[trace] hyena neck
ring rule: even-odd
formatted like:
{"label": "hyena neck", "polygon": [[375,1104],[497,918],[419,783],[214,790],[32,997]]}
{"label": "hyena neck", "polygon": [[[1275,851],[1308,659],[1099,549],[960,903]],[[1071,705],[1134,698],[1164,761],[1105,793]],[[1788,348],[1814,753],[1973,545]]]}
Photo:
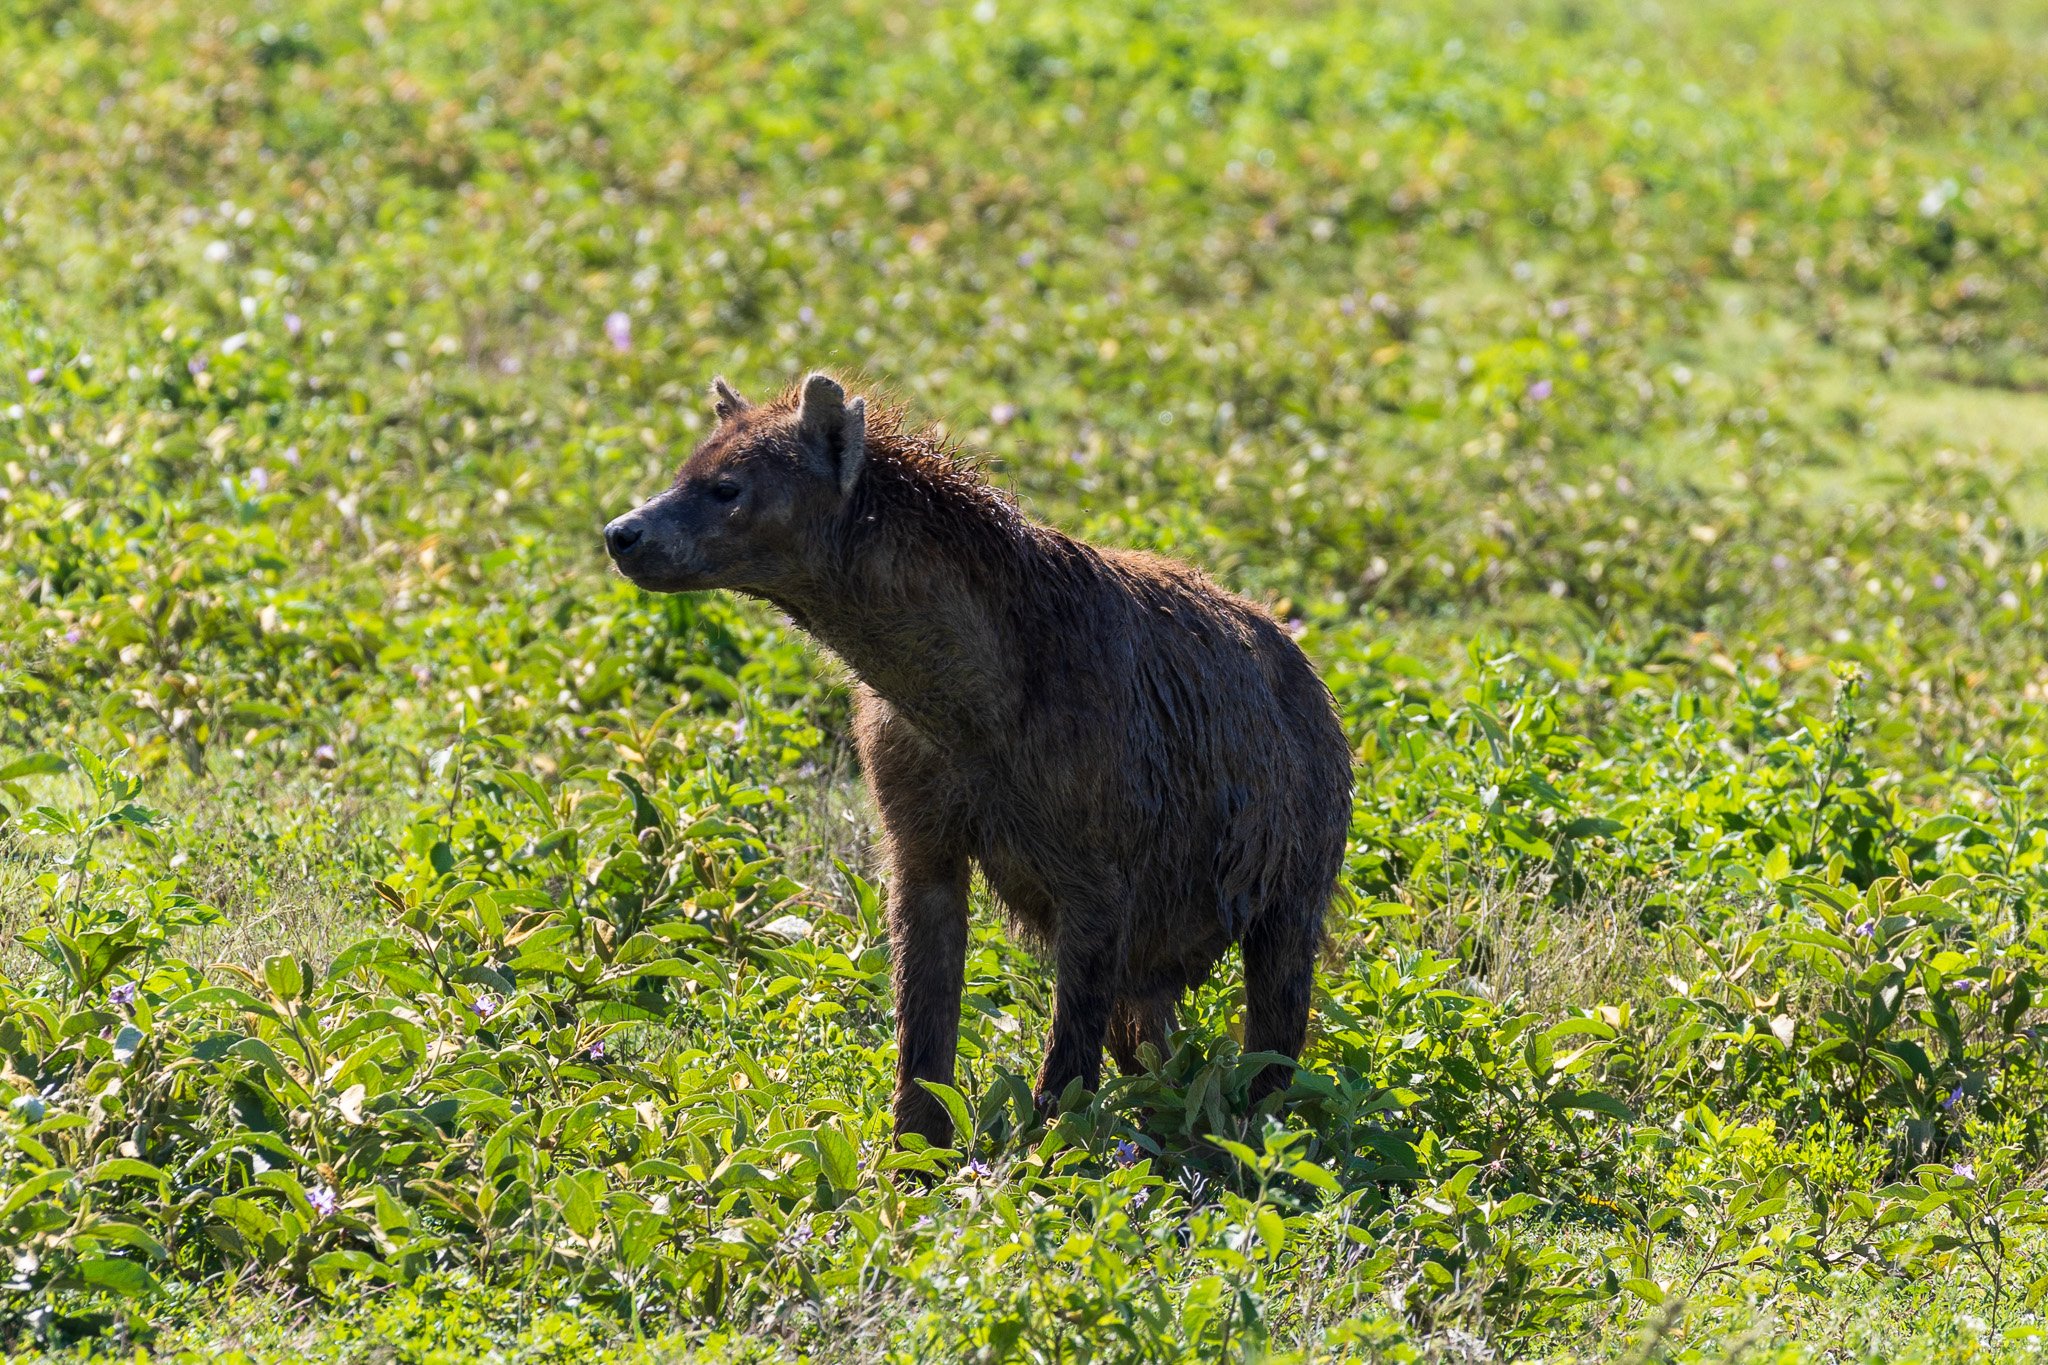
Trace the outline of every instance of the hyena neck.
{"label": "hyena neck", "polygon": [[931,450],[906,452],[873,450],[823,565],[776,603],[845,662],[859,679],[936,744],[955,749],[973,749],[1003,733],[1043,660],[1032,659],[1030,615],[1044,593],[1025,591],[1034,578],[1042,583],[1072,541],[1028,522],[1010,501],[969,468]]}

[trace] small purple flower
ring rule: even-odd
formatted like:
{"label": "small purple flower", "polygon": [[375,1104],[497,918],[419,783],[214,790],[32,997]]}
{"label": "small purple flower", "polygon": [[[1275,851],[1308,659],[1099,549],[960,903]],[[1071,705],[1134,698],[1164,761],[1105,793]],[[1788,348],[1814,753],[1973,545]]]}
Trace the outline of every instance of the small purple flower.
{"label": "small purple flower", "polygon": [[980,1180],[990,1177],[993,1173],[993,1167],[989,1162],[978,1156],[969,1160],[963,1168],[964,1173],[971,1179]]}
{"label": "small purple flower", "polygon": [[1945,574],[1938,572],[1931,577],[1931,585],[1938,590],[1945,589],[1948,585],[1948,580]]}
{"label": "small purple flower", "polygon": [[1875,926],[1873,921],[1866,921],[1855,926],[1852,930],[1852,935],[1856,937],[1869,937],[1873,935]]}
{"label": "small purple flower", "polygon": [[328,743],[323,743],[315,748],[312,755],[315,765],[321,767],[333,767],[337,761],[337,752],[334,746]]}
{"label": "small purple flower", "polygon": [[800,308],[798,315],[800,321],[806,325],[814,323],[816,319],[815,311],[807,305]]}
{"label": "small purple flower", "polygon": [[195,377],[205,372],[208,367],[207,358],[202,354],[195,354],[187,360],[188,373]]}
{"label": "small purple flower", "polygon": [[1016,405],[1006,402],[996,404],[991,410],[990,415],[992,421],[997,425],[1006,425],[1015,420],[1018,415],[1019,411]]}
{"label": "small purple flower", "polygon": [[77,644],[82,638],[82,633],[78,628],[74,627],[65,631],[64,639],[67,644]]}
{"label": "small purple flower", "polygon": [[33,385],[42,383],[47,375],[46,367],[38,366],[28,370],[26,376],[27,382]]}
{"label": "small purple flower", "polygon": [[1150,1187],[1143,1187],[1134,1192],[1130,1201],[1131,1207],[1134,1211],[1142,1211],[1149,1203],[1151,1192]]}
{"label": "small purple flower", "polygon": [[135,982],[127,982],[112,987],[108,993],[108,1001],[115,1006],[124,1007],[132,1005],[137,998],[138,988]]}
{"label": "small purple flower", "polygon": [[489,1019],[499,1006],[491,994],[485,993],[480,995],[471,1003],[470,1008],[482,1019]]}
{"label": "small purple flower", "polygon": [[1946,1111],[1951,1110],[1966,1097],[1963,1089],[1959,1084],[1941,1103],[1941,1108]]}
{"label": "small purple flower", "polygon": [[629,352],[632,347],[632,320],[625,311],[613,311],[604,319],[604,333],[615,350],[621,353]]}
{"label": "small purple flower", "polygon": [[1791,561],[1788,557],[1781,553],[1773,555],[1770,564],[1774,572],[1783,573],[1791,568]]}
{"label": "small purple flower", "polygon": [[1550,398],[1553,392],[1553,383],[1548,379],[1539,379],[1529,385],[1526,391],[1526,396],[1533,402],[1543,402]]}
{"label": "small purple flower", "polygon": [[338,1200],[334,1191],[326,1185],[315,1187],[307,1192],[307,1200],[318,1216],[323,1218],[334,1215],[338,1207]]}
{"label": "small purple flower", "polygon": [[1113,1153],[1113,1161],[1116,1166],[1127,1169],[1136,1165],[1141,1158],[1141,1151],[1137,1144],[1133,1141],[1127,1139],[1119,1141]]}
{"label": "small purple flower", "polygon": [[283,323],[288,336],[295,338],[301,334],[303,323],[301,317],[294,312],[287,311],[283,316]]}
{"label": "small purple flower", "polygon": [[585,1053],[588,1059],[594,1061],[602,1061],[606,1055],[604,1041],[600,1039],[592,1043]]}
{"label": "small purple flower", "polygon": [[1958,1162],[1952,1168],[1952,1172],[1956,1177],[1966,1181],[1974,1182],[1976,1178],[1973,1164],[1968,1162]]}

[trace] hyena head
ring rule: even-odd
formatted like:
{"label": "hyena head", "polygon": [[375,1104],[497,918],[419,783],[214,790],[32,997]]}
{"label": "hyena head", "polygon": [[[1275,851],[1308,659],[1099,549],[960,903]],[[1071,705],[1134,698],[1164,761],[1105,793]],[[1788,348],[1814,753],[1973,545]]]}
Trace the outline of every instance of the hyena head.
{"label": "hyena head", "polygon": [[748,404],[720,378],[713,382],[715,427],[682,466],[671,487],[606,526],[605,545],[620,573],[640,587],[661,593],[724,588],[766,595],[812,568],[858,481],[866,454],[867,420],[865,398],[848,399],[839,381],[815,372],[795,391],[763,405]]}

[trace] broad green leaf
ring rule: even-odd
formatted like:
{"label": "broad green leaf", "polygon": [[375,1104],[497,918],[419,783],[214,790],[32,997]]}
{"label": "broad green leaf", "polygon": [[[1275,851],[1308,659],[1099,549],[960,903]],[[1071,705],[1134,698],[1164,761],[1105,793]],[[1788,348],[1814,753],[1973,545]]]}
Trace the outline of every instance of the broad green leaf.
{"label": "broad green leaf", "polygon": [[834,1190],[844,1193],[856,1189],[859,1179],[859,1160],[857,1152],[852,1143],[834,1128],[820,1127],[814,1132],[821,1166],[828,1182]]}
{"label": "broad green leaf", "polygon": [[969,1145],[976,1132],[973,1116],[965,1099],[955,1087],[945,1083],[920,1079],[917,1083],[939,1100],[952,1121],[954,1133],[954,1146],[970,1151]]}
{"label": "broad green leaf", "polygon": [[139,1262],[112,1258],[93,1258],[80,1261],[76,1271],[87,1284],[132,1298],[139,1298],[157,1291],[158,1285],[154,1276]]}

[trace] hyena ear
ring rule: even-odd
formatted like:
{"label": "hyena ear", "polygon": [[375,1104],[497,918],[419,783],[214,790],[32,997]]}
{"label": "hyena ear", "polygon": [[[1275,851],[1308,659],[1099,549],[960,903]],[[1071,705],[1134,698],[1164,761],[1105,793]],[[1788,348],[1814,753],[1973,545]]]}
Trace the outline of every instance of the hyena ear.
{"label": "hyena ear", "polygon": [[843,497],[851,494],[865,460],[865,398],[860,396],[848,401],[840,383],[823,373],[812,373],[805,381],[798,411],[797,427],[800,444],[820,474],[835,480]]}
{"label": "hyena ear", "polygon": [[712,385],[715,415],[720,421],[728,420],[751,406],[732,389],[722,375],[714,378]]}

